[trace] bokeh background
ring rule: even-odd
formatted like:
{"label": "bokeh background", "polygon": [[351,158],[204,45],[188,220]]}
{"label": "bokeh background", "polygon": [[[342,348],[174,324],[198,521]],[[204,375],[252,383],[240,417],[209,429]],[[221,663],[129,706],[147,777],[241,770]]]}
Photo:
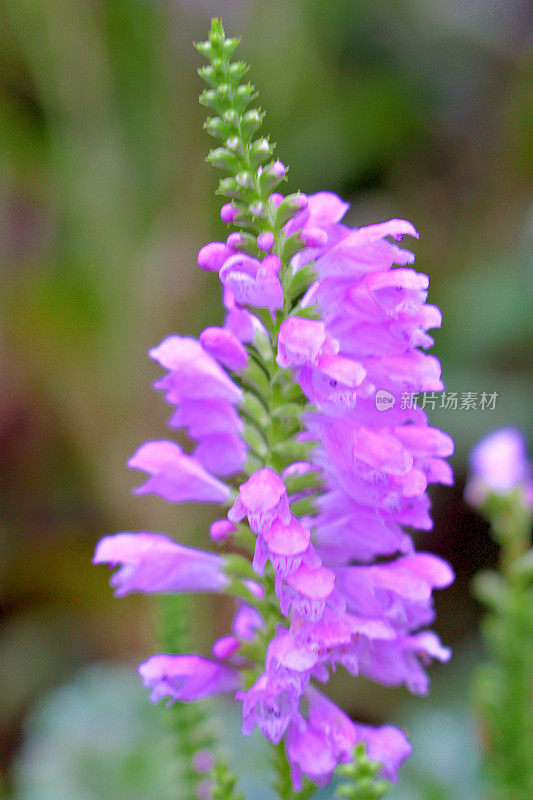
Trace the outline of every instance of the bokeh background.
{"label": "bokeh background", "polygon": [[[2,0],[0,7],[0,466],[0,591],[2,595],[0,647],[0,792],[17,799],[166,797],[162,751],[146,744],[160,724],[138,684],[133,665],[156,648],[155,603],[145,598],[111,599],[107,570],[89,565],[94,545],[101,535],[119,530],[162,530],[185,541],[206,544],[209,512],[190,507],[171,508],[156,498],[130,496],[138,478],[126,470],[126,460],[145,439],[163,437],[168,410],[149,386],[159,373],[146,351],[170,332],[194,334],[222,320],[218,280],[196,268],[196,253],[203,242],[226,235],[213,193],[218,175],[203,162],[211,142],[202,129],[204,110],[198,105],[200,57],[190,43],[204,38],[211,14],[222,14],[228,32],[243,35],[240,56],[248,61],[267,116],[265,129],[278,144],[278,156],[290,166],[289,190],[334,190],[352,203],[347,220],[354,226],[399,216],[412,220],[423,236],[416,244],[417,267],[431,276],[430,300],[443,308],[444,322],[435,344],[449,391],[498,392],[494,411],[434,411],[430,419],[456,437],[456,487],[434,493],[435,530],[422,544],[452,560],[458,575],[454,588],[439,598],[438,632],[456,649],[455,666],[434,670],[435,698],[408,705],[406,693],[336,679],[331,689],[358,717],[377,722],[395,716],[423,734],[414,769],[430,798],[439,797],[430,768],[437,759],[466,786],[474,758],[464,741],[470,668],[482,657],[478,634],[480,611],[467,590],[472,574],[498,557],[484,523],[464,506],[462,498],[469,447],[484,433],[504,424],[519,425],[531,439],[533,327],[531,312],[533,229],[532,178],[533,153],[532,6],[525,0],[249,0]],[[202,600],[191,613],[201,649],[223,625],[224,614]],[[73,741],[84,748],[84,770],[73,773]],[[110,757],[137,765],[137,790],[129,768],[110,770]],[[105,730],[106,754],[94,755]]]}

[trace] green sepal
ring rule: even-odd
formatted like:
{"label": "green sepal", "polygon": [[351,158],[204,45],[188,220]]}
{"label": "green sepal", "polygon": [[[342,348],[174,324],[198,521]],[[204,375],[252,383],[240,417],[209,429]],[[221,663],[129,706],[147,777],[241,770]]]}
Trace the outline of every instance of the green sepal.
{"label": "green sepal", "polygon": [[256,455],[251,452],[249,452],[243,469],[247,477],[259,469],[263,467],[263,462]]}
{"label": "green sepal", "polygon": [[251,138],[257,131],[260,128],[265,115],[265,112],[258,108],[254,108],[247,111],[243,116],[241,122],[241,134],[244,142],[249,142]]}
{"label": "green sepal", "polygon": [[322,487],[323,479],[321,472],[317,470],[311,471],[301,475],[287,476],[284,480],[288,494],[292,494],[311,489],[318,489]]}
{"label": "green sepal", "polygon": [[292,316],[296,316],[304,318],[313,319],[321,319],[321,313],[319,307],[317,303],[310,306],[302,307],[298,304],[293,310]]}
{"label": "green sepal", "polygon": [[247,170],[243,170],[237,174],[236,179],[237,185],[243,190],[248,190],[253,189],[254,185],[254,180],[252,174]]}
{"label": "green sepal", "polygon": [[259,251],[257,247],[257,239],[255,235],[242,231],[239,233],[240,241],[236,242],[234,246],[236,251],[255,257],[259,256]]}
{"label": "green sepal", "polygon": [[258,94],[251,83],[239,85],[235,90],[234,97],[234,106],[238,113],[242,114],[250,103],[257,98]]}
{"label": "green sepal", "polygon": [[472,590],[476,598],[495,610],[501,610],[508,609],[510,605],[511,597],[510,589],[507,583],[497,572],[489,570],[483,570],[476,575],[472,583]]}
{"label": "green sepal", "polygon": [[215,70],[210,64],[205,66],[199,67],[197,71],[199,76],[208,84],[211,89],[216,89],[218,82],[218,78]]}
{"label": "green sepal", "polygon": [[236,789],[237,778],[234,774],[223,761],[218,761],[210,774],[211,784],[211,796],[212,800],[244,800],[244,795]]}
{"label": "green sepal", "polygon": [[222,556],[224,564],[224,571],[227,576],[231,578],[243,579],[248,580],[248,579],[257,580],[257,576],[253,569],[252,565],[248,559],[240,555],[234,554]]}
{"label": "green sepal", "polygon": [[243,77],[249,72],[249,66],[245,62],[239,61],[237,62],[233,62],[228,66],[227,75],[227,80],[231,87],[234,88],[240,83]]}
{"label": "green sepal", "polygon": [[267,161],[271,159],[275,146],[270,144],[267,138],[263,138],[255,141],[252,145],[249,152],[249,156],[252,167],[256,169]]}
{"label": "green sepal", "polygon": [[231,133],[231,130],[221,117],[208,117],[205,121],[203,127],[209,134],[223,141],[227,140]]}
{"label": "green sepal", "polygon": [[[260,190],[263,194],[269,195],[283,182],[287,180],[285,176],[280,177],[269,168],[273,165],[270,164],[265,167],[258,179],[258,183]],[[276,207],[273,202],[270,207],[275,219]]]}
{"label": "green sepal", "polygon": [[300,237],[298,232],[285,239],[280,248],[280,258],[283,263],[287,262],[295,255],[305,249],[305,245]]}
{"label": "green sepal", "polygon": [[276,419],[287,420],[300,419],[301,412],[305,409],[300,404],[296,403],[283,403],[275,408],[272,412],[272,417]]}
{"label": "green sepal", "polygon": [[227,170],[228,172],[237,173],[240,167],[240,163],[234,153],[224,147],[218,147],[220,148],[215,148],[210,151],[205,160],[212,165],[219,168]]}
{"label": "green sepal", "polygon": [[216,194],[227,197],[233,200],[234,199],[242,201],[244,196],[242,190],[238,185],[234,177],[229,177],[220,179]]}
{"label": "green sepal", "polygon": [[274,359],[274,351],[273,351],[270,339],[263,331],[259,331],[254,335],[253,346],[265,364],[271,364]]}
{"label": "green sepal", "polygon": [[280,228],[284,225],[298,213],[302,210],[301,199],[303,195],[300,191],[298,193],[287,195],[279,205],[276,210],[275,219],[275,223],[276,227]]}
{"label": "green sepal", "polygon": [[258,424],[262,428],[266,428],[270,422],[268,413],[264,405],[255,394],[248,392],[244,392],[244,399],[240,406],[240,410]]}
{"label": "green sepal", "polygon": [[359,743],[354,750],[353,760],[351,763],[339,765],[335,772],[346,780],[339,785],[336,791],[337,796],[346,800],[381,800],[389,792],[392,787],[388,781],[378,777],[382,764],[370,760],[366,754],[364,743]]}
{"label": "green sepal", "polygon": [[[308,496],[291,503],[291,512],[297,517],[303,517],[314,516],[317,514],[318,508],[316,502],[316,497],[312,496]],[[289,461],[286,466],[293,462]]]}
{"label": "green sepal", "polygon": [[512,566],[512,571],[514,576],[525,579],[528,581],[533,581],[533,549],[529,549],[528,551],[515,560]]}
{"label": "green sepal", "polygon": [[256,362],[251,361],[248,369],[243,372],[239,375],[241,385],[248,388],[262,399],[268,397],[270,388],[268,377],[263,370],[258,366]]}
{"label": "green sepal", "polygon": [[227,103],[222,100],[218,92],[213,89],[206,89],[199,95],[199,102],[213,111],[222,117],[227,109]]}
{"label": "green sepal", "polygon": [[293,461],[307,460],[314,446],[316,446],[317,442],[311,441],[307,441],[303,442],[287,440],[277,444],[273,448],[273,452],[277,455],[290,459]]}
{"label": "green sepal", "polygon": [[253,424],[245,424],[244,430],[242,436],[243,440],[248,444],[254,454],[264,461],[268,455],[268,447],[262,434]]}
{"label": "green sepal", "polygon": [[305,266],[297,271],[290,279],[285,289],[285,299],[292,304],[295,300],[303,295],[309,287],[317,278],[317,274],[313,263]]}

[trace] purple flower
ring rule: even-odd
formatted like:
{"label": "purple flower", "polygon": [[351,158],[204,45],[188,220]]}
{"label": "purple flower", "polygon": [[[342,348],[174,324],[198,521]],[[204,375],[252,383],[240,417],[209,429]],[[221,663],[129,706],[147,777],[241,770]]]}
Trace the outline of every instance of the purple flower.
{"label": "purple flower", "polygon": [[412,752],[412,748],[402,731],[392,726],[373,727],[361,724],[355,724],[357,742],[363,742],[366,746],[366,753],[371,760],[382,764],[381,775],[386,779],[395,783],[398,781],[398,773],[403,763]]}
{"label": "purple flower", "polygon": [[275,520],[279,519],[284,525],[289,525],[291,517],[286,489],[283,481],[270,467],[265,467],[258,470],[244,483],[239,486],[239,494],[234,504],[228,512],[228,519],[235,523],[242,521],[247,516],[251,528],[257,534],[263,533],[269,529]]}
{"label": "purple flower", "polygon": [[206,352],[198,341],[192,338],[173,335],[168,337],[157,347],[150,350],[150,356],[171,372],[155,383],[155,388],[165,391],[167,402],[177,404],[185,400],[197,399],[222,400],[235,404],[242,400],[242,391],[229,377],[225,371],[210,354]]}
{"label": "purple flower", "polygon": [[237,302],[233,291],[228,285],[224,285],[223,292],[223,302],[227,312],[225,323],[225,327],[229,330],[244,344],[251,343],[257,333],[265,333],[263,326],[256,316],[246,309],[240,307]]}
{"label": "purple flower", "polygon": [[248,448],[244,441],[238,435],[231,433],[214,433],[202,437],[194,452],[195,457],[205,469],[218,476],[229,477],[241,471],[247,460]]}
{"label": "purple flower", "polygon": [[291,317],[280,325],[278,340],[278,353],[276,361],[283,368],[295,368],[297,379],[309,400],[323,407],[329,403],[345,406],[355,404],[356,394],[353,390],[361,384],[367,374],[361,364],[351,359],[338,355],[339,343],[326,333],[324,323],[297,317]]}
{"label": "purple flower", "polygon": [[165,697],[169,698],[168,705],[176,701],[188,702],[204,698],[215,694],[233,692],[238,688],[240,681],[239,674],[236,670],[216,663],[196,655],[171,655],[159,654],[151,657],[139,666],[139,673],[145,687],[151,690],[151,702],[156,702]]}
{"label": "purple flower", "polygon": [[120,563],[121,567],[111,578],[110,583],[116,589],[115,594],[120,597],[132,592],[156,593],[185,592],[222,592],[230,582],[223,572],[223,561],[220,556],[207,552],[183,546],[160,534],[144,532],[136,533],[120,533],[102,538],[96,548],[93,560],[94,564],[108,563],[112,569]]}
{"label": "purple flower", "polygon": [[288,614],[289,608],[293,608],[298,614],[314,619],[320,618],[327,600],[332,593],[335,583],[335,573],[326,567],[320,566],[313,568],[302,563],[297,570],[288,575],[285,582],[279,584],[278,595],[280,602],[280,609],[283,614]]}
{"label": "purple flower", "polygon": [[299,792],[302,787],[302,774],[321,787],[330,781],[335,767],[339,764],[352,762],[354,746],[360,742],[365,742],[369,758],[382,764],[381,775],[396,782],[399,768],[412,749],[401,731],[390,726],[378,728],[353,723],[336,705],[311,686],[306,691],[306,696],[308,708],[306,717],[291,723],[286,737],[286,750],[290,765],[294,788]]}
{"label": "purple flower", "polygon": [[271,562],[277,574],[286,576],[293,572],[300,566],[303,557],[309,547],[311,536],[310,531],[301,525],[297,518],[291,517],[289,523],[285,524],[279,519],[275,520],[266,531],[258,536],[253,563],[257,572],[263,573],[267,559]]}
{"label": "purple flower", "polygon": [[243,421],[231,403],[224,400],[196,399],[184,400],[176,408],[169,421],[169,426],[173,428],[186,428],[189,436],[194,439],[201,439],[213,434],[241,434],[244,428]]}
{"label": "purple flower", "polygon": [[136,494],[154,493],[171,502],[210,502],[223,503],[230,498],[230,489],[207,472],[198,459],[183,452],[177,444],[166,440],[145,442],[128,461],[128,466],[149,473],[151,477],[141,486],[134,490]]}
{"label": "purple flower", "polygon": [[224,366],[233,371],[239,372],[246,368],[248,361],[248,354],[239,339],[229,330],[225,328],[209,327],[204,330],[200,335],[199,341],[204,350],[216,359]]}
{"label": "purple flower", "polygon": [[490,433],[485,437],[473,448],[470,459],[472,475],[466,489],[466,497],[472,505],[478,506],[483,504],[491,493],[502,495],[506,494],[520,487],[526,489],[531,486],[531,464],[527,457],[526,443],[522,432],[514,428],[503,428]]}
{"label": "purple flower", "polygon": [[360,672],[373,680],[388,686],[398,686],[404,683],[412,693],[426,695],[429,689],[429,680],[421,664],[429,664],[433,658],[446,663],[451,656],[451,651],[441,645],[437,636],[429,630],[412,635],[400,636],[391,641],[377,639],[372,642],[362,639],[358,642],[352,655],[356,657]]}
{"label": "purple flower", "polygon": [[223,284],[232,290],[236,303],[242,306],[247,305],[263,308],[268,308],[271,312],[283,307],[284,299],[283,290],[275,269],[271,267],[270,262],[266,264],[268,257],[262,262],[248,256],[240,254],[236,254],[227,259],[220,270],[220,278]]}
{"label": "purple flower", "polygon": [[248,691],[238,691],[234,697],[243,702],[243,720],[242,731],[244,735],[251,735],[256,725],[267,739],[274,743],[280,742],[291,720],[297,711],[299,700],[299,694],[294,687],[274,678],[269,678],[266,674],[262,674]]}

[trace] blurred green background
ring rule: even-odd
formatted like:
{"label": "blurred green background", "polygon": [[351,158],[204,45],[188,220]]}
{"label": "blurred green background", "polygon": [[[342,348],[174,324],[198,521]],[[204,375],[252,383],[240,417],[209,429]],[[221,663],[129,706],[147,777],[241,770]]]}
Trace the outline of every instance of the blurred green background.
{"label": "blurred green background", "polygon": [[[452,560],[458,575],[456,586],[439,599],[439,631],[456,648],[456,667],[449,667],[439,695],[445,708],[453,709],[468,685],[468,664],[476,661],[479,609],[467,593],[471,575],[496,557],[485,526],[461,503],[468,449],[484,433],[503,424],[516,424],[531,437],[533,326],[531,314],[533,227],[532,181],[533,153],[532,6],[525,0],[328,0],[314,2],[302,0],[2,0],[0,7],[0,315],[0,446],[1,452],[0,519],[2,615],[0,641],[0,786],[37,800],[36,790],[21,788],[35,754],[24,737],[25,729],[37,753],[43,699],[89,661],[136,662],[156,649],[154,604],[147,598],[112,599],[106,570],[89,565],[94,544],[101,535],[119,530],[161,530],[186,541],[206,544],[209,511],[169,506],[155,497],[132,498],[130,489],[140,481],[126,469],[126,460],[145,439],[165,437],[166,407],[149,385],[159,375],[146,351],[170,332],[193,333],[222,320],[219,281],[196,268],[196,252],[205,241],[226,236],[213,192],[217,177],[203,161],[211,142],[201,129],[205,113],[198,105],[200,58],[191,43],[204,37],[212,14],[222,14],[228,33],[243,35],[240,56],[249,62],[279,157],[290,166],[289,190],[334,190],[352,203],[347,219],[353,226],[400,216],[412,220],[423,235],[415,247],[418,268],[431,276],[430,300],[443,308],[444,322],[435,344],[449,391],[499,392],[495,411],[435,411],[430,418],[456,438],[456,488],[434,493],[436,528],[422,544]],[[405,704],[407,694],[338,679],[332,688],[359,717],[378,723]],[[200,650],[226,622],[226,610],[213,614],[206,599],[195,607]],[[72,701],[81,718],[93,701],[106,705],[109,691],[82,677],[85,701]],[[59,766],[55,774],[49,762],[47,777],[51,797],[85,797],[80,789],[64,789]],[[95,784],[94,797],[118,799],[118,792]],[[429,710],[429,700],[415,704],[415,720]],[[443,728],[464,728],[459,711]],[[60,720],[65,694],[51,704]],[[132,705],[149,701],[131,688]],[[83,736],[73,721],[72,738]],[[143,795],[164,797],[161,789]]]}

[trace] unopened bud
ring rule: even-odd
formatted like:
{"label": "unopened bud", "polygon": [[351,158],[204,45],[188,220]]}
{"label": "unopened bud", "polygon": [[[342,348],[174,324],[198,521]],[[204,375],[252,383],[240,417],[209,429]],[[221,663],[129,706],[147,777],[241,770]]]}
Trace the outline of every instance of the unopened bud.
{"label": "unopened bud", "polygon": [[252,178],[249,172],[244,171],[239,173],[236,178],[237,183],[240,187],[245,188],[249,188],[253,185]]}
{"label": "unopened bud", "polygon": [[231,253],[223,242],[211,242],[202,247],[198,254],[197,262],[199,267],[207,271],[218,271],[224,262],[231,254]]}
{"label": "unopened bud", "polygon": [[225,203],[221,208],[220,215],[222,221],[226,223],[231,224],[241,215],[241,210],[233,205],[232,203]]}
{"label": "unopened bud", "polygon": [[244,241],[243,238],[239,232],[232,232],[228,237],[226,243],[227,248],[233,252],[238,252],[240,245],[242,245]]}
{"label": "unopened bud", "polygon": [[274,245],[275,241],[274,236],[272,232],[266,232],[261,234],[257,238],[257,245],[259,249],[263,252],[267,253],[271,251]]}
{"label": "unopened bud", "polygon": [[250,205],[249,209],[252,216],[256,218],[258,218],[262,216],[264,209],[263,210],[263,205],[260,201]]}
{"label": "unopened bud", "polygon": [[226,519],[220,519],[213,522],[210,527],[210,536],[212,540],[217,542],[229,539],[237,530],[235,525]]}

